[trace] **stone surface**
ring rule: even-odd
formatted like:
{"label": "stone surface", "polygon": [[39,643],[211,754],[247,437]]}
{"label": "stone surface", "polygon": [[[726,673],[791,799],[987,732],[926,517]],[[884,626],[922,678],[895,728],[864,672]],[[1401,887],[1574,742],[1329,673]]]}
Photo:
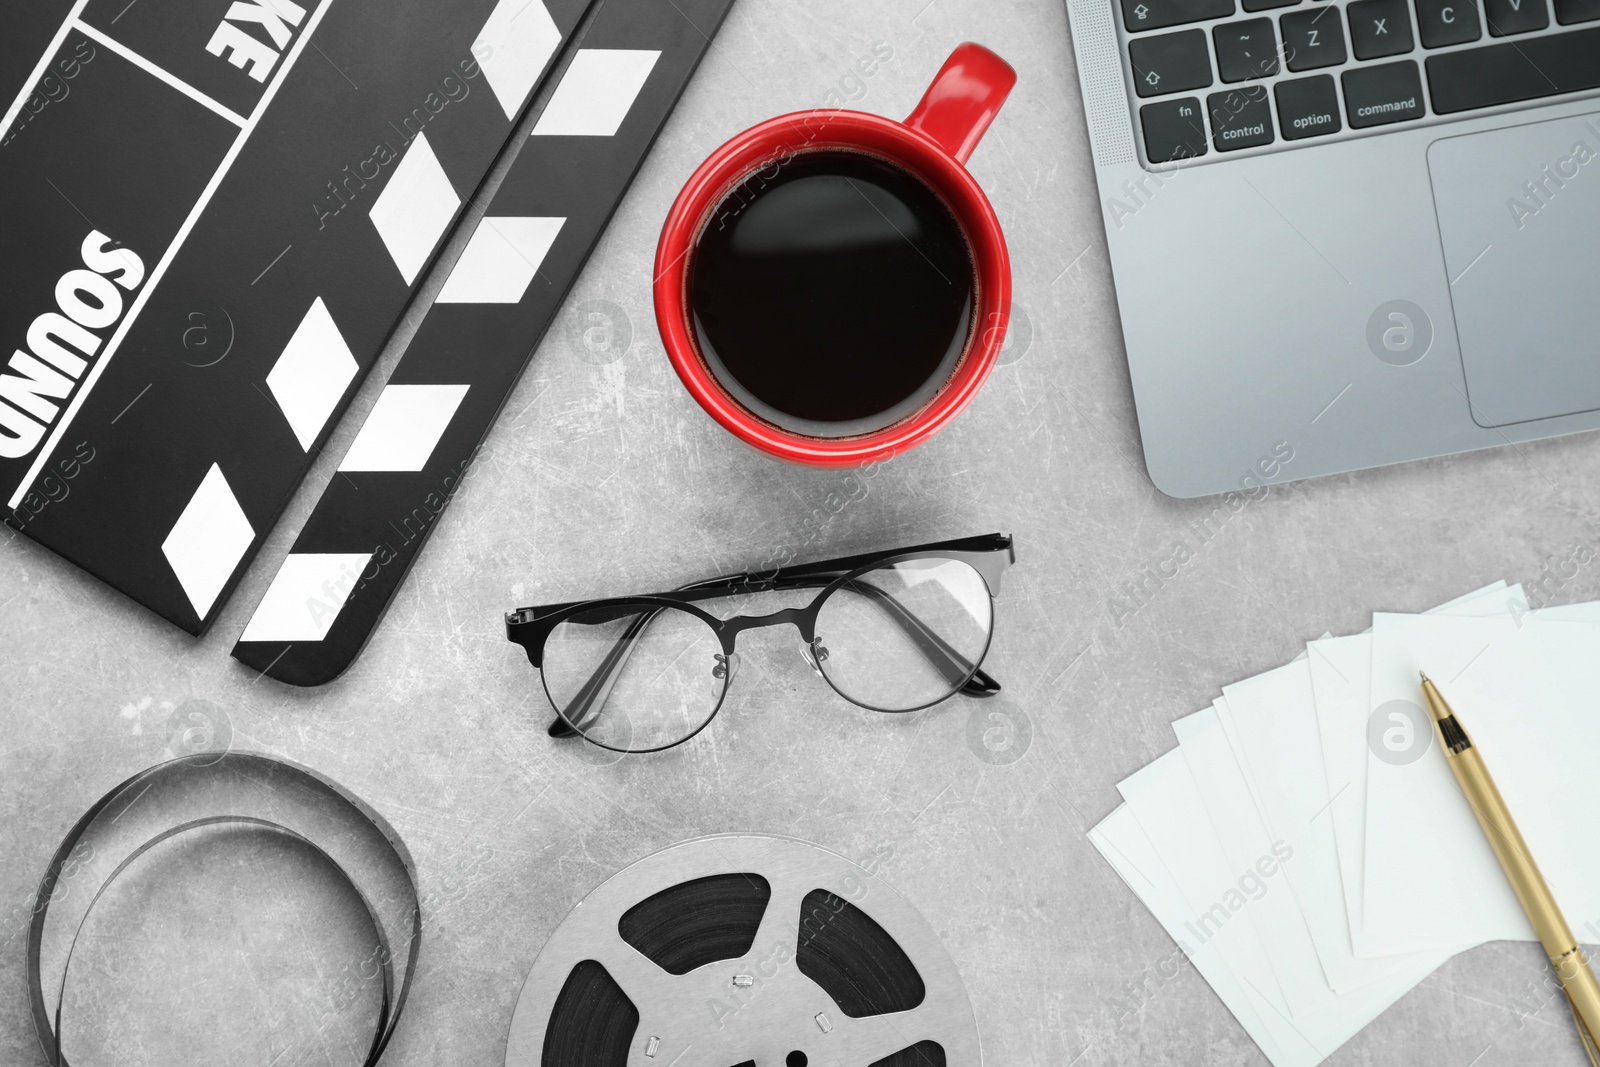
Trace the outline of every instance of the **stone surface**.
{"label": "stone surface", "polygon": [[[498,1064],[520,983],[552,928],[590,889],[634,858],[712,831],[757,830],[800,836],[862,860],[890,853],[881,871],[938,929],[966,979],[990,1065],[1262,1064],[1259,1052],[1191,968],[1169,978],[1174,945],[1089,845],[1084,832],[1116,805],[1115,782],[1173,745],[1169,722],[1208,703],[1220,686],[1291,659],[1308,637],[1363,628],[1372,609],[1419,610],[1499,577],[1534,582],[1597,537],[1600,448],[1587,436],[1276,488],[1201,541],[1192,527],[1219,504],[1165,499],[1145,479],[1063,6],[1056,0],[740,0],[451,508],[366,653],[339,682],[306,692],[257,678],[227,655],[382,384],[397,352],[388,352],[216,626],[196,642],[20,536],[0,547],[0,1063],[42,1065],[22,984],[28,900],[57,843],[90,802],[128,775],[207,735],[309,764],[341,781],[392,819],[416,857],[429,913],[418,977],[385,1065]],[[779,465],[740,445],[696,408],[669,368],[654,328],[648,284],[658,227],[683,180],[726,137],[767,116],[848,98],[858,108],[905,116],[952,47],[966,38],[989,44],[1019,68],[1019,87],[971,162],[1009,232],[1023,331],[974,405],[935,441],[859,480]],[[915,717],[887,718],[844,705],[804,665],[788,632],[750,633],[739,678],[717,723],[697,740],[659,757],[614,759],[543,734],[548,712],[533,669],[503,637],[500,613],[513,606],[666,586],[759,563],[784,545],[813,558],[996,529],[1019,538],[988,666],[1007,690],[988,704],[959,699]],[[203,1031],[221,996],[236,1030],[206,1040],[209,1061],[239,1063],[357,1064],[368,991],[341,995],[336,979],[355,951],[323,933],[339,895],[305,891],[304,923],[234,897],[195,852],[196,898],[135,879],[122,908],[232,909],[237,924],[154,916],[122,946],[101,943],[84,980],[102,1026],[129,1000],[116,978],[151,974],[147,951],[173,956],[166,1000],[141,985],[138,1004],[165,1004],[169,1029],[73,1063],[172,1063],[158,1051]],[[1450,1067],[1585,1063],[1563,1004],[1550,996],[1536,946],[1495,944],[1454,959],[1331,1059],[1332,1064]],[[1182,538],[1193,556],[1129,618],[1112,608],[1121,586],[1170,556]],[[261,994],[310,982],[346,1014],[320,1029],[314,996],[252,1000],[236,969],[261,956]],[[262,847],[260,865],[228,853],[244,880],[315,873],[292,849]],[[1558,600],[1600,597],[1595,572],[1562,579]],[[856,67],[881,41],[894,53],[868,77]],[[1013,763],[989,753],[992,746],[1028,744]],[[173,952],[170,936],[190,931],[196,952]]]}

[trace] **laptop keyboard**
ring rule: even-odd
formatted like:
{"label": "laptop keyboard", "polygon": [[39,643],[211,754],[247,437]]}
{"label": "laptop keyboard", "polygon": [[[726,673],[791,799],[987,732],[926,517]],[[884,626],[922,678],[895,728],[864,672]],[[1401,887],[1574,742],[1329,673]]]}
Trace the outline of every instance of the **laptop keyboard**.
{"label": "laptop keyboard", "polygon": [[1155,165],[1258,149],[1311,144],[1378,128],[1430,122],[1487,109],[1547,100],[1600,89],[1600,0],[1118,0],[1146,161]]}

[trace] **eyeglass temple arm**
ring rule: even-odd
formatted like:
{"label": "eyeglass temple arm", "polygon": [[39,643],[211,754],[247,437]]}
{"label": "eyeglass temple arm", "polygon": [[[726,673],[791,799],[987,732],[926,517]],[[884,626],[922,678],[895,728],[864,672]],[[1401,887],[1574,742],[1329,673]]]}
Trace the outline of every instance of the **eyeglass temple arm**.
{"label": "eyeglass temple arm", "polygon": [[638,642],[639,637],[661,609],[657,609],[636,615],[593,673],[547,729],[548,736],[559,738],[577,736],[580,730],[605,704]]}

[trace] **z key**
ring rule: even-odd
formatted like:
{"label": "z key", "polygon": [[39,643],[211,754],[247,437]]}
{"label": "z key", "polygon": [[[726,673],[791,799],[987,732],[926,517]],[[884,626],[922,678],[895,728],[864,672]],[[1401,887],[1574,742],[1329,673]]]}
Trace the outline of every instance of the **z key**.
{"label": "z key", "polygon": [[1299,72],[1344,64],[1348,58],[1340,13],[1337,7],[1325,6],[1307,11],[1284,14],[1280,21],[1288,70]]}

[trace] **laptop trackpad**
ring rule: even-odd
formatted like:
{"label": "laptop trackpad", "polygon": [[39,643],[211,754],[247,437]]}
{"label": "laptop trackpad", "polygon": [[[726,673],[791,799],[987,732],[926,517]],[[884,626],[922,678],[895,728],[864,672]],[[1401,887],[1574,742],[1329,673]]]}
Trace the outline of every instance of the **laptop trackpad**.
{"label": "laptop trackpad", "polygon": [[1600,164],[1600,113],[1438,140],[1430,146],[1428,157],[1473,419],[1487,428],[1600,408]]}

